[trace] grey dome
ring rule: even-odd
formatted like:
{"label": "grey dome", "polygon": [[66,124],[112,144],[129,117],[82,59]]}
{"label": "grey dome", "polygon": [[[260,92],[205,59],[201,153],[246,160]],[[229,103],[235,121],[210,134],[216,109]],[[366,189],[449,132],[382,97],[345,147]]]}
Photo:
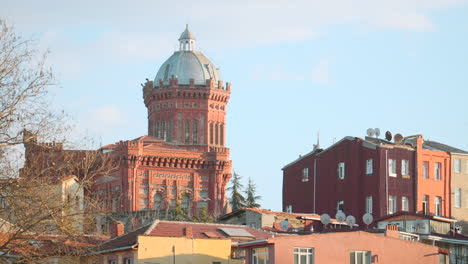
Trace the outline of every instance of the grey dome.
{"label": "grey dome", "polygon": [[182,33],[179,39],[180,40],[189,39],[196,40],[195,36],[194,35],[188,28],[188,24],[187,23],[186,28]]}
{"label": "grey dome", "polygon": [[174,76],[178,78],[179,85],[189,85],[190,79],[194,79],[195,85],[205,85],[207,79],[212,79],[216,83],[220,80],[220,76],[216,68],[211,61],[198,51],[185,51],[181,50],[174,53],[169,59],[164,62],[158,71],[154,81],[154,87],[159,87],[159,80],[163,80],[163,85],[168,85],[171,77]]}

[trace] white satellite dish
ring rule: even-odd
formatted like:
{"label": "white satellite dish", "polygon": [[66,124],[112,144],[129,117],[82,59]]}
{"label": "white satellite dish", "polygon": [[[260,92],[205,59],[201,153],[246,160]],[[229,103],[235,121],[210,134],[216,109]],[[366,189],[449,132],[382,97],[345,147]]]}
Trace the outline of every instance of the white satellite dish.
{"label": "white satellite dish", "polygon": [[351,215],[350,215],[346,217],[346,223],[352,228],[354,226],[355,222],[355,217]]}
{"label": "white satellite dish", "polygon": [[287,231],[289,228],[289,223],[287,219],[284,220],[280,222],[280,227],[282,231]]}
{"label": "white satellite dish", "polygon": [[335,218],[338,222],[344,222],[346,218],[346,216],[343,211],[340,210],[336,213]]}
{"label": "white satellite dish", "polygon": [[368,213],[367,213],[363,215],[363,222],[367,225],[371,224],[373,222],[373,218],[372,214]]}
{"label": "white satellite dish", "polygon": [[375,132],[373,128],[369,128],[368,130],[367,128],[367,134],[369,137],[373,137],[375,134]]}
{"label": "white satellite dish", "polygon": [[379,128],[375,128],[374,130],[376,138],[377,136],[377,139],[380,135],[380,129]]}
{"label": "white satellite dish", "polygon": [[327,214],[322,214],[320,218],[321,223],[324,225],[326,225],[330,223],[331,221],[330,216]]}
{"label": "white satellite dish", "polygon": [[461,225],[457,224],[456,223],[455,228],[456,233],[460,234],[462,232],[463,228]]}

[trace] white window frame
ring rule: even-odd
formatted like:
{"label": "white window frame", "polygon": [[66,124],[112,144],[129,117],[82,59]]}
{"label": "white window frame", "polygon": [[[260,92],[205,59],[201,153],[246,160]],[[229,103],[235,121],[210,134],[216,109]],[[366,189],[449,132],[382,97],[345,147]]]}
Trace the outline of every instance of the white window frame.
{"label": "white window frame", "polygon": [[462,169],[461,168],[461,159],[454,159],[454,172],[457,173],[461,173]]}
{"label": "white window frame", "polygon": [[427,195],[423,195],[422,202],[422,208],[423,214],[428,214],[429,212],[429,196]]}
{"label": "white window frame", "polygon": [[[264,247],[262,248],[256,248],[252,249],[252,263],[255,264],[268,264],[269,260],[269,252],[268,247]],[[263,263],[260,263],[258,257],[260,256],[262,255],[264,256],[263,261],[264,259]],[[264,250],[264,251],[256,253],[257,250]]]}
{"label": "white window frame", "polygon": [[442,210],[441,197],[437,196],[434,199],[434,210],[435,208],[434,214],[437,216],[441,216]]}
{"label": "white window frame", "polygon": [[340,179],[344,179],[345,177],[345,164],[344,162],[340,162],[339,164],[338,162],[338,178]]}
{"label": "white window frame", "polygon": [[434,179],[437,180],[441,180],[441,167],[442,167],[440,162],[435,162],[434,165]]}
{"label": "white window frame", "polygon": [[292,213],[292,205],[287,205],[286,208],[286,212],[288,213]]}
{"label": "white window frame", "polygon": [[[371,251],[354,251],[350,252],[350,264],[356,264],[360,263],[365,264],[371,264]],[[353,259],[353,255],[354,253],[354,257]]]}
{"label": "white window frame", "polygon": [[[293,251],[293,263],[296,264],[314,264],[314,248],[294,248]],[[306,261],[305,263],[301,262],[301,258],[302,256],[306,256]],[[296,255],[298,260],[296,263]]]}
{"label": "white window frame", "polygon": [[367,196],[366,199],[366,213],[372,214],[373,212],[373,203],[372,196]]}
{"label": "white window frame", "polygon": [[344,208],[344,202],[345,201],[341,200],[337,202],[337,211],[345,211],[340,209],[340,205],[343,205],[343,210]]}
{"label": "white window frame", "polygon": [[366,162],[366,175],[369,175],[373,173],[373,159],[368,159]]}
{"label": "white window frame", "polygon": [[462,206],[462,198],[461,200],[462,193],[461,188],[455,188],[455,199],[454,199],[455,201],[454,206],[457,208],[461,208]]}
{"label": "white window frame", "polygon": [[409,160],[402,160],[401,165],[402,165],[401,170],[401,174],[404,175],[409,175]]}
{"label": "white window frame", "polygon": [[396,204],[397,197],[395,195],[391,195],[389,196],[388,205],[388,214],[392,214],[396,212],[397,208],[396,209],[397,202]]}
{"label": "white window frame", "polygon": [[303,168],[302,171],[302,182],[306,182],[309,181],[309,168]]}
{"label": "white window frame", "polygon": [[409,211],[409,202],[408,197],[404,196],[402,198],[402,205],[401,210],[404,211]]}
{"label": "white window frame", "polygon": [[423,178],[425,179],[429,179],[429,162],[425,161],[423,163]]}
{"label": "white window frame", "polygon": [[389,165],[388,170],[389,176],[394,177],[396,177],[397,176],[396,171],[396,160],[394,159],[389,159],[388,162],[388,167]]}

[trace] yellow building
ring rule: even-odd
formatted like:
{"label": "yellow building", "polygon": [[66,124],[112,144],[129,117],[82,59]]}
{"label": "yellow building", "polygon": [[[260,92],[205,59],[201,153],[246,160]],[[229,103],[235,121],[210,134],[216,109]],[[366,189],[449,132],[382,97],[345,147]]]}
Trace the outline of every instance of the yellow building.
{"label": "yellow building", "polygon": [[239,242],[245,242],[273,237],[272,233],[262,231],[239,225],[234,225],[203,223],[164,221],[157,220],[151,224],[142,227],[126,234],[115,237],[107,241],[100,245],[98,250],[88,261],[88,263],[117,264],[132,264],[136,263],[147,264],[171,264],[175,263],[192,264],[200,263],[215,264],[239,264],[244,263],[244,254],[237,246]]}

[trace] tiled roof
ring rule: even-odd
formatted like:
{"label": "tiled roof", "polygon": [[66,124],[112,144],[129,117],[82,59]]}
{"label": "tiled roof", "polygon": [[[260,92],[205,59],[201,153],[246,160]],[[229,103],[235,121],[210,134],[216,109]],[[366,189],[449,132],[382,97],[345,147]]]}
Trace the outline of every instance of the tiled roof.
{"label": "tiled roof", "polygon": [[135,230],[120,236],[115,237],[99,245],[97,251],[102,251],[115,249],[134,246],[138,241],[138,236],[143,234],[152,226],[150,225],[145,225]]}
{"label": "tiled roof", "polygon": [[316,214],[296,213],[278,212],[277,212],[265,209],[255,208],[240,208],[243,210],[247,210],[263,214],[266,214],[278,216],[288,218],[305,217],[309,217],[311,218],[316,217],[319,219],[320,219],[320,215]]}
{"label": "tiled roof", "polygon": [[467,154],[468,154],[468,152],[451,146],[437,142],[433,141],[424,141],[424,142],[423,146],[425,147],[434,148],[438,150],[444,151],[452,153]]}
{"label": "tiled roof", "polygon": [[152,136],[146,135],[142,136],[141,136],[132,140],[133,141],[142,141],[146,142],[150,141],[155,142],[162,142],[163,140]]}
{"label": "tiled roof", "polygon": [[408,221],[412,217],[419,219],[425,219],[434,220],[438,221],[451,223],[456,222],[456,220],[451,218],[442,217],[438,216],[428,215],[412,212],[403,211],[399,211],[392,214],[384,216],[374,220],[374,224],[380,221],[385,221],[392,218],[400,216],[409,216]]}
{"label": "tiled roof", "polygon": [[[226,224],[206,223],[180,222],[170,221],[159,221],[154,227],[154,228],[145,234],[150,236],[169,237],[184,237],[184,229],[191,226],[193,238],[199,239],[206,238],[215,237],[225,239],[230,239],[236,242],[245,240],[260,239],[265,239],[274,235],[268,232],[263,231],[251,228],[241,225],[230,225]],[[245,231],[253,235],[252,237],[231,237],[226,233],[221,230],[223,228],[239,229],[245,232]]]}

